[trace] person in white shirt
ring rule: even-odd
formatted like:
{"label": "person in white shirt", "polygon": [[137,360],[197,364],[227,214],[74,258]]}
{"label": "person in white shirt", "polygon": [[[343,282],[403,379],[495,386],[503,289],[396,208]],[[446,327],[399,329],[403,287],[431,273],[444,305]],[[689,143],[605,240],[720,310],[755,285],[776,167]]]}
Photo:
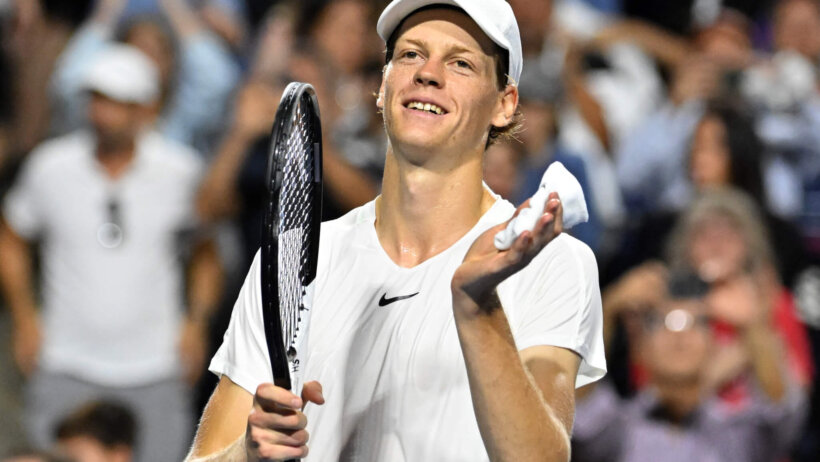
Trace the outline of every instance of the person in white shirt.
{"label": "person in white shirt", "polygon": [[[15,361],[29,380],[26,385],[26,425],[32,444],[47,448],[53,440],[53,427],[62,417],[87,401],[107,397],[118,399],[134,409],[140,428],[135,457],[138,462],[178,460],[184,456],[193,421],[185,378],[193,382],[204,368],[206,320],[218,296],[218,265],[212,245],[200,242],[190,259],[190,284],[186,295],[184,261],[196,222],[193,198],[203,171],[202,159],[191,149],[168,139],[150,129],[151,107],[159,96],[157,71],[149,59],[134,47],[120,44],[107,47],[87,70],[83,86],[90,95],[88,127],[42,143],[29,156],[3,203],[0,231],[0,281],[14,320],[12,339]],[[30,244],[40,242],[41,303],[34,289]]]}
{"label": "person in white shirt", "polygon": [[492,240],[514,214],[514,207],[491,192],[482,182],[482,157],[490,141],[515,125],[522,57],[517,25],[511,9],[503,0],[394,0],[379,19],[378,31],[387,44],[387,60],[377,105],[382,112],[389,141],[381,194],[376,200],[323,225],[310,334],[304,376],[306,383],[301,397],[273,385],[261,320],[258,254],[236,304],[224,342],[211,363],[211,370],[222,377],[203,415],[188,461],[281,460],[399,461],[568,460],[575,388],[597,380],[605,374],[600,293],[594,255],[582,242],[562,233],[562,204],[553,193],[533,231],[524,231],[507,251],[497,250]]}

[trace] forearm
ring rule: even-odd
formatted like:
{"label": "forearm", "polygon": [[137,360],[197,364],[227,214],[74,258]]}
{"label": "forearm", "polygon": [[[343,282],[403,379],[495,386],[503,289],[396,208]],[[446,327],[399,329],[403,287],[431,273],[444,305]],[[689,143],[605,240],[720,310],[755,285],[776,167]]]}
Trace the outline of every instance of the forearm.
{"label": "forearm", "polygon": [[219,152],[199,191],[197,198],[197,209],[200,219],[206,222],[213,222],[230,215],[234,212],[239,199],[236,187],[238,172],[245,158],[245,154],[251,147],[252,141],[249,137],[232,130],[223,141],[220,147]]}
{"label": "forearm", "polygon": [[[496,461],[569,461],[569,439],[566,423],[562,423],[552,405],[548,403],[522,362],[505,315],[495,294],[477,316],[465,316],[460,314],[463,310],[455,309],[457,329],[467,369],[473,405],[481,435],[491,460]],[[458,300],[454,296],[454,303],[473,303],[472,300]]]}
{"label": "forearm", "polygon": [[323,157],[323,172],[325,184],[342,207],[349,209],[357,207],[373,199],[378,193],[375,183],[363,172],[343,159],[335,149],[325,142]]}
{"label": "forearm", "polygon": [[205,456],[196,457],[193,450],[189,453],[184,462],[244,462],[248,461],[245,443],[245,436],[244,434],[226,448],[216,453]]}
{"label": "forearm", "polygon": [[193,256],[189,272],[189,319],[203,324],[209,319],[218,303],[221,294],[222,270],[217,249],[214,243],[209,240],[198,245]]}
{"label": "forearm", "polygon": [[3,256],[0,260],[0,285],[12,315],[13,320],[17,323],[30,319],[37,315],[36,305],[32,281],[31,257],[26,243],[9,229],[5,223],[0,222],[0,252]]}
{"label": "forearm", "polygon": [[782,346],[769,326],[763,323],[756,323],[745,328],[743,334],[743,344],[747,351],[754,375],[762,390],[772,401],[777,402],[781,401],[785,395],[786,389],[785,369],[782,365],[784,357]]}
{"label": "forearm", "polygon": [[183,39],[185,39],[197,33],[201,30],[201,23],[195,12],[182,0],[161,0],[160,4],[168,19],[175,33]]}

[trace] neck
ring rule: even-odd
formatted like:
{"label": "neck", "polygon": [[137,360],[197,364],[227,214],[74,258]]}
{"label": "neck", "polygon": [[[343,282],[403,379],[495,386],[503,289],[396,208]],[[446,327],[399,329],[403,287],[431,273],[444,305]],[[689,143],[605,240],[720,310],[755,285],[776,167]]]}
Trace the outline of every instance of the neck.
{"label": "neck", "polygon": [[100,139],[97,146],[96,155],[97,160],[111,178],[117,178],[123,174],[135,156],[136,150],[136,143],[134,139],[119,142],[105,141]]}
{"label": "neck", "polygon": [[495,201],[482,185],[482,156],[472,156],[446,168],[435,168],[411,163],[388,148],[385,166],[382,193],[376,203],[376,229],[381,245],[394,262],[403,267],[412,267],[434,256],[450,247],[473,227]]}
{"label": "neck", "polygon": [[692,380],[690,381],[656,381],[655,384],[659,400],[663,407],[675,421],[680,421],[688,416],[697,408],[701,401],[702,397],[702,388],[699,380]]}

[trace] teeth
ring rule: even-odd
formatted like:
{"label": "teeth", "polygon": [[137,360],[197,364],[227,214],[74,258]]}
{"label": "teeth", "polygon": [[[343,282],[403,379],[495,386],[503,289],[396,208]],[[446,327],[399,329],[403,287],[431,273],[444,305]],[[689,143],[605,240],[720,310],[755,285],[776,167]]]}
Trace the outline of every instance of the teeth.
{"label": "teeth", "polygon": [[407,108],[413,109],[420,110],[433,113],[440,115],[444,114],[444,111],[440,108],[433,104],[414,101],[407,104]]}

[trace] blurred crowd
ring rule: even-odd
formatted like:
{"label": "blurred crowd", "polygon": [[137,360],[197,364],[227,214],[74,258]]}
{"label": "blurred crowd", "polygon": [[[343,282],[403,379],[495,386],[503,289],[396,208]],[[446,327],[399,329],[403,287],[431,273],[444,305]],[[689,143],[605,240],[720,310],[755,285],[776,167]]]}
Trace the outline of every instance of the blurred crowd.
{"label": "blurred crowd", "polygon": [[[220,342],[244,275],[260,242],[268,136],[282,90],[292,80],[312,83],[319,97],[324,143],[324,220],[335,218],[378,195],[386,141],[375,100],[386,56],[374,26],[386,0],[0,0],[0,338],[0,461],[180,461],[192,438],[196,417],[216,382],[206,364]],[[571,231],[593,249],[599,262],[609,378],[578,391],[572,458],[578,461],[815,461],[820,459],[820,403],[816,377],[820,346],[820,0],[509,0],[519,21],[526,64],[519,84],[523,127],[514,139],[490,146],[485,156],[485,182],[497,193],[518,205],[535,191],[548,164],[559,160],[580,180],[590,211],[590,220]]]}

